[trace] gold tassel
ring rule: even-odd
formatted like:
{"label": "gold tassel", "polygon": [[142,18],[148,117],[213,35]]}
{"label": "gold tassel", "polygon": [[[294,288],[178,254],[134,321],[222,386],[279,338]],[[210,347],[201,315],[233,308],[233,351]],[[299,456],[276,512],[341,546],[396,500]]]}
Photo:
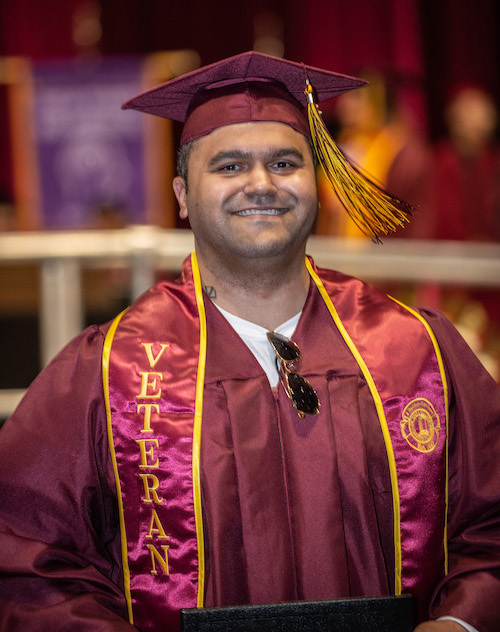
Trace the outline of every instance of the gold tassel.
{"label": "gold tassel", "polygon": [[336,144],[327,129],[321,117],[321,113],[313,97],[313,88],[307,78],[305,93],[308,99],[308,119],[315,151],[327,178],[343,206],[351,218],[362,232],[376,242],[380,242],[380,234],[387,234],[394,231],[408,222],[413,210],[411,205],[401,200],[371,180],[349,161]]}

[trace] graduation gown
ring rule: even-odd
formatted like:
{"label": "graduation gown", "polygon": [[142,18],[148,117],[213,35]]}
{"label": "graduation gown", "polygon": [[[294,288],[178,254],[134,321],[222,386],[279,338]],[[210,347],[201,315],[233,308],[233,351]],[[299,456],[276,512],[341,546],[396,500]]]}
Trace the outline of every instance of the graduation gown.
{"label": "graduation gown", "polygon": [[[387,457],[374,405],[357,364],[336,329],[318,330],[316,314],[326,308],[313,287],[293,338],[303,350],[300,372],[313,380],[322,404],[320,415],[300,420],[281,387],[272,390],[258,362],[221,314],[206,300],[208,341],[202,433],[201,477],[207,571],[205,605],[220,605],[392,594],[394,561],[392,499]],[[101,355],[106,328],[91,327],[68,345],[36,380],[25,399],[0,433],[0,478],[2,482],[0,560],[0,630],[132,630],[126,619],[115,486],[107,438],[101,374]],[[440,585],[429,587],[435,596],[420,607],[425,616],[453,615],[485,631],[498,629],[500,492],[498,415],[500,408],[498,389],[451,325],[435,311],[424,312],[439,340],[450,384],[450,483],[449,540],[450,572]]]}

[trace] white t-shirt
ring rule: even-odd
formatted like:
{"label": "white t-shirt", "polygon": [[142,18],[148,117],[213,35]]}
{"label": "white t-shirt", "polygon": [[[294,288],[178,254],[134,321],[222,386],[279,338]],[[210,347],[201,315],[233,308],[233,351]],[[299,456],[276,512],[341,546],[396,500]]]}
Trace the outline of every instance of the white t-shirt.
{"label": "white t-shirt", "polygon": [[[217,305],[216,306],[225,317],[252,352],[262,367],[266,374],[272,387],[277,386],[279,379],[279,375],[276,363],[276,354],[266,335],[268,329],[232,314]],[[278,327],[274,331],[287,337],[291,338],[296,328],[301,312],[300,312]]]}

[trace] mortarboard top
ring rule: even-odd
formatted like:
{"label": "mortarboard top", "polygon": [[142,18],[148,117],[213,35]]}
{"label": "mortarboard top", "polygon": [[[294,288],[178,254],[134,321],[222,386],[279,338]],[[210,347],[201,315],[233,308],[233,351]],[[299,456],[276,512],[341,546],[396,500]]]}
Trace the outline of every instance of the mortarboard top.
{"label": "mortarboard top", "polygon": [[364,80],[256,52],[251,51],[237,55],[198,69],[146,91],[124,103],[122,109],[133,109],[178,121],[185,122],[194,99],[201,91],[254,82],[266,82],[280,85],[303,106],[307,106],[307,98],[304,92],[306,76],[315,90],[317,102],[323,102],[347,91],[367,85]]}

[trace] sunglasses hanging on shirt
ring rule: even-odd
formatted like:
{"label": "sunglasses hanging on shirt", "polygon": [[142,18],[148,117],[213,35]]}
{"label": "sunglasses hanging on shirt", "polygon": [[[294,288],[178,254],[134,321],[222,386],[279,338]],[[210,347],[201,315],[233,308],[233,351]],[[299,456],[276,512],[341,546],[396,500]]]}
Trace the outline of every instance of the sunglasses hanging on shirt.
{"label": "sunglasses hanging on shirt", "polygon": [[314,415],[318,413],[320,408],[320,403],[317,395],[312,386],[306,378],[292,370],[294,364],[300,357],[301,353],[297,344],[279,333],[268,331],[267,337],[273,348],[276,354],[276,361],[280,376],[280,380],[287,395],[291,401],[299,416],[299,418],[304,419],[306,415]]}

